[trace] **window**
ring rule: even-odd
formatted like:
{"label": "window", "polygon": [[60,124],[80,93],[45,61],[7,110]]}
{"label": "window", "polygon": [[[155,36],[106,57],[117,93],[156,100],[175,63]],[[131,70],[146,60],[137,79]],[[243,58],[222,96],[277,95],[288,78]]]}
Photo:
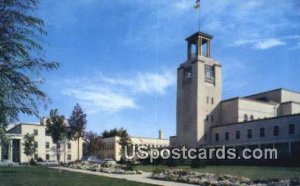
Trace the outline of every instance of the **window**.
{"label": "window", "polygon": [[207,123],[209,120],[209,116],[207,114],[206,119]]}
{"label": "window", "polygon": [[49,160],[50,158],[49,154],[46,154],[46,160]]}
{"label": "window", "polygon": [[265,128],[260,128],[260,137],[265,137]]}
{"label": "window", "polygon": [[71,160],[71,154],[69,154],[68,153],[67,160]]}
{"label": "window", "polygon": [[34,160],[37,160],[38,158],[38,154],[34,154]]}
{"label": "window", "polygon": [[246,114],[244,114],[244,122],[248,121],[248,115]]}
{"label": "window", "polygon": [[34,129],[34,135],[38,135],[38,130],[36,129]]}
{"label": "window", "polygon": [[193,78],[192,77],[192,68],[190,67],[186,68],[184,70],[184,78],[185,80]]}
{"label": "window", "polygon": [[289,127],[289,134],[291,135],[295,133],[295,125],[294,124],[290,124]]}
{"label": "window", "polygon": [[214,120],[214,116],[212,114],[211,116],[211,122],[215,121]]}
{"label": "window", "polygon": [[226,132],[225,135],[225,140],[228,141],[229,139],[229,132]]}
{"label": "window", "polygon": [[211,101],[212,106],[214,103],[214,98],[212,96]]}
{"label": "window", "polygon": [[49,142],[46,142],[46,149],[49,149],[50,145]]}
{"label": "window", "polygon": [[279,126],[274,126],[273,129],[273,136],[278,136],[279,134]]}
{"label": "window", "polygon": [[206,65],[205,66],[205,81],[207,82],[214,83],[215,79],[215,75],[214,66]]}
{"label": "window", "polygon": [[252,114],[250,117],[250,120],[254,120],[254,116]]}
{"label": "window", "polygon": [[217,132],[215,135],[215,141],[219,141],[219,134]]}
{"label": "window", "polygon": [[37,148],[38,148],[38,142],[34,142],[34,147]]}
{"label": "window", "polygon": [[253,130],[249,129],[247,131],[247,136],[248,138],[252,138],[252,131]]}
{"label": "window", "polygon": [[45,134],[46,136],[50,136],[50,134],[47,130],[46,128],[45,130]]}
{"label": "window", "polygon": [[71,149],[71,143],[68,143],[68,149]]}
{"label": "window", "polygon": [[236,131],[236,139],[240,139],[240,131]]}

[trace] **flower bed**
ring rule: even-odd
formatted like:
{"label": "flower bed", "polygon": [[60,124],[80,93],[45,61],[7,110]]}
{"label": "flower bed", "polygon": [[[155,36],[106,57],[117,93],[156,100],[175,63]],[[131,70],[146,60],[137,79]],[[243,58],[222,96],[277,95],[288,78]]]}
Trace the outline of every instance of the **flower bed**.
{"label": "flower bed", "polygon": [[77,169],[88,170],[96,172],[110,173],[113,174],[142,174],[142,171],[136,170],[126,170],[124,169],[125,167],[121,165],[113,165],[109,167],[106,166],[104,167],[99,164],[94,164],[78,163],[74,163],[69,165],[66,167]]}
{"label": "flower bed", "polygon": [[207,186],[227,186],[252,185],[262,186],[265,185],[278,185],[282,186],[299,185],[300,183],[300,179],[284,180],[269,179],[263,180],[252,180],[248,178],[228,175],[224,174],[225,175],[217,175],[213,174],[196,172],[178,169],[170,169],[168,170],[157,170],[153,172],[152,177],[152,178],[162,180],[180,182],[193,184],[197,184]]}

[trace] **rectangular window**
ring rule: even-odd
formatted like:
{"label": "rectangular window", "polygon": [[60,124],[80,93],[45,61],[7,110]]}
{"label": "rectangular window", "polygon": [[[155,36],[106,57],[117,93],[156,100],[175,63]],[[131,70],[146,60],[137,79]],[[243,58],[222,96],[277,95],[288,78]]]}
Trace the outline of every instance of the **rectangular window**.
{"label": "rectangular window", "polygon": [[205,66],[205,81],[210,83],[214,83],[215,79],[215,75],[214,66],[206,65]]}
{"label": "rectangular window", "polygon": [[225,135],[225,140],[228,141],[229,139],[229,132],[226,132]]}
{"label": "rectangular window", "polygon": [[236,139],[240,139],[240,131],[236,131]]}
{"label": "rectangular window", "polygon": [[290,124],[289,127],[289,134],[291,135],[295,133],[295,125],[294,124]]}
{"label": "rectangular window", "polygon": [[211,101],[212,106],[214,103],[214,98],[212,96]]}
{"label": "rectangular window", "polygon": [[273,136],[278,136],[279,134],[279,126],[274,126],[273,129]]}
{"label": "rectangular window", "polygon": [[219,141],[219,134],[217,132],[215,135],[215,141]]}
{"label": "rectangular window", "polygon": [[212,114],[211,118],[211,122],[215,121],[214,120],[214,116]]}
{"label": "rectangular window", "polygon": [[46,154],[46,160],[49,160],[50,158],[49,154]]}
{"label": "rectangular window", "polygon": [[71,149],[71,143],[68,143],[68,149]]}
{"label": "rectangular window", "polygon": [[192,78],[192,68],[190,67],[186,68],[184,70],[184,80],[187,80]]}
{"label": "rectangular window", "polygon": [[69,154],[68,153],[67,160],[71,160],[71,155]]}
{"label": "rectangular window", "polygon": [[207,123],[209,120],[209,116],[207,114],[206,119]]}
{"label": "rectangular window", "polygon": [[50,145],[49,142],[46,142],[46,149],[49,149]]}
{"label": "rectangular window", "polygon": [[34,147],[37,148],[38,148],[38,142],[34,142]]}
{"label": "rectangular window", "polygon": [[247,136],[248,138],[252,138],[252,131],[253,130],[249,129],[247,131]]}
{"label": "rectangular window", "polygon": [[36,135],[38,135],[38,130],[36,129],[34,129],[34,135],[38,136]]}
{"label": "rectangular window", "polygon": [[260,128],[260,137],[265,137],[265,128]]}
{"label": "rectangular window", "polygon": [[38,154],[34,154],[34,160],[37,160],[38,158]]}

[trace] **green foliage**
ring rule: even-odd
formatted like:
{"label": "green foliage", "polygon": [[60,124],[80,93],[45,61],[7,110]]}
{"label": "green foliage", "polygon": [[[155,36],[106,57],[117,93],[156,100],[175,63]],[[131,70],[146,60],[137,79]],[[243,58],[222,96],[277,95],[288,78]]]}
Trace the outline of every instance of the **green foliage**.
{"label": "green foliage", "polygon": [[30,165],[35,166],[37,165],[37,163],[32,157],[29,162]]}
{"label": "green foliage", "polygon": [[58,110],[56,109],[50,111],[50,118],[46,120],[46,124],[47,126],[46,130],[49,135],[51,136],[53,143],[57,144],[68,137],[68,131],[67,127],[65,123],[65,118],[63,115],[59,115]]}
{"label": "green foliage", "polygon": [[69,121],[70,131],[70,138],[77,140],[78,144],[77,153],[78,161],[79,159],[79,139],[82,137],[84,137],[85,130],[87,122],[86,117],[87,116],[81,108],[79,104],[77,103],[74,108],[71,115],[70,119],[67,121]]}
{"label": "green foliage", "polygon": [[24,136],[23,140],[24,138],[24,144],[23,142],[24,148],[24,154],[28,157],[32,157],[35,152],[36,152],[36,148],[34,142],[35,144],[35,135],[33,134],[28,134],[28,133]]}
{"label": "green foliage", "polygon": [[102,137],[104,138],[108,138],[112,137],[121,136],[123,131],[125,130],[122,128],[119,129],[115,128],[113,129],[108,131],[106,130],[102,133]]}
{"label": "green foliage", "polygon": [[75,139],[75,140],[84,136],[84,134],[87,122],[86,117],[87,116],[81,108],[79,104],[77,103],[72,112],[70,119],[68,120],[69,122],[70,129],[72,138]]}
{"label": "green foliage", "polygon": [[152,171],[153,174],[159,174],[165,172],[165,169],[160,167],[154,167]]}
{"label": "green foliage", "polygon": [[191,161],[191,166],[190,164],[191,168],[199,168],[207,166],[206,165],[204,160],[196,159],[192,160]]}
{"label": "green foliage", "polygon": [[59,115],[58,110],[56,109],[50,111],[50,118],[46,120],[46,127],[47,125],[46,132],[51,136],[53,143],[55,143],[57,148],[56,151],[57,149],[56,155],[57,153],[57,160],[59,160],[59,158],[60,152],[58,148],[58,144],[62,141],[66,141],[69,137],[71,135],[68,135],[69,132],[65,122],[65,118],[63,115]]}
{"label": "green foliage", "polygon": [[34,10],[36,10],[38,5],[38,0],[0,0],[0,124],[3,125],[9,121],[13,121],[18,119],[18,114],[21,113],[38,116],[38,107],[42,102],[46,105],[49,99],[43,91],[39,89],[39,85],[44,82],[41,75],[43,71],[50,71],[58,68],[59,64],[55,62],[45,61],[43,48],[41,44],[42,36],[46,34],[43,21],[33,15]]}
{"label": "green foliage", "polygon": [[85,134],[84,138],[87,151],[87,152],[84,153],[90,155],[94,156],[98,156],[100,149],[101,148],[102,148],[104,143],[103,142],[102,137],[96,133],[95,133],[91,131],[86,133]]}

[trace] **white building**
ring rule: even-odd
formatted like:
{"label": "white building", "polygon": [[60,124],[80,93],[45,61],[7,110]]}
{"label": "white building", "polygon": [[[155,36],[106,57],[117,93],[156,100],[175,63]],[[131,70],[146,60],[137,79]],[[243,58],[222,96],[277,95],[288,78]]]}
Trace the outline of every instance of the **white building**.
{"label": "white building", "polygon": [[248,96],[235,98],[226,100],[222,100],[222,82],[221,71],[222,67],[218,62],[211,58],[211,44],[212,36],[201,32],[197,32],[186,39],[187,43],[187,60],[178,67],[177,74],[177,125],[176,136],[170,137],[171,146],[181,146],[185,145],[190,147],[209,146],[220,146],[225,145],[229,146],[246,147],[246,146],[259,147],[265,146],[278,148],[288,156],[285,157],[299,157],[300,153],[300,93],[284,89],[277,89]]}
{"label": "white building", "polygon": [[[121,147],[118,142],[120,138],[116,136],[117,137],[104,138],[103,140],[104,144],[99,153],[100,154],[100,158],[104,159],[109,158],[119,161],[121,160]],[[155,148],[168,147],[169,145],[169,139],[163,139],[162,131],[159,131],[159,137],[157,138],[136,137],[132,136],[130,137],[132,142],[132,145],[138,146],[141,145],[146,146],[149,148]]]}
{"label": "white building", "polygon": [[[26,134],[35,134],[35,138],[36,152],[33,157],[36,161],[38,158],[42,158],[44,160],[57,160],[57,150],[56,145],[52,141],[51,136],[46,134],[46,126],[42,121],[40,124],[26,123],[22,123],[18,124],[7,131],[7,136],[9,140],[8,145],[0,145],[0,159],[7,159],[16,162],[24,163],[28,162],[28,157],[24,153],[24,144],[23,146],[24,141],[23,139]],[[82,148],[83,140],[79,138],[79,158],[78,155],[78,141],[68,141],[65,143],[60,143],[58,148],[59,150],[59,162],[69,162],[77,160],[82,158]]]}

